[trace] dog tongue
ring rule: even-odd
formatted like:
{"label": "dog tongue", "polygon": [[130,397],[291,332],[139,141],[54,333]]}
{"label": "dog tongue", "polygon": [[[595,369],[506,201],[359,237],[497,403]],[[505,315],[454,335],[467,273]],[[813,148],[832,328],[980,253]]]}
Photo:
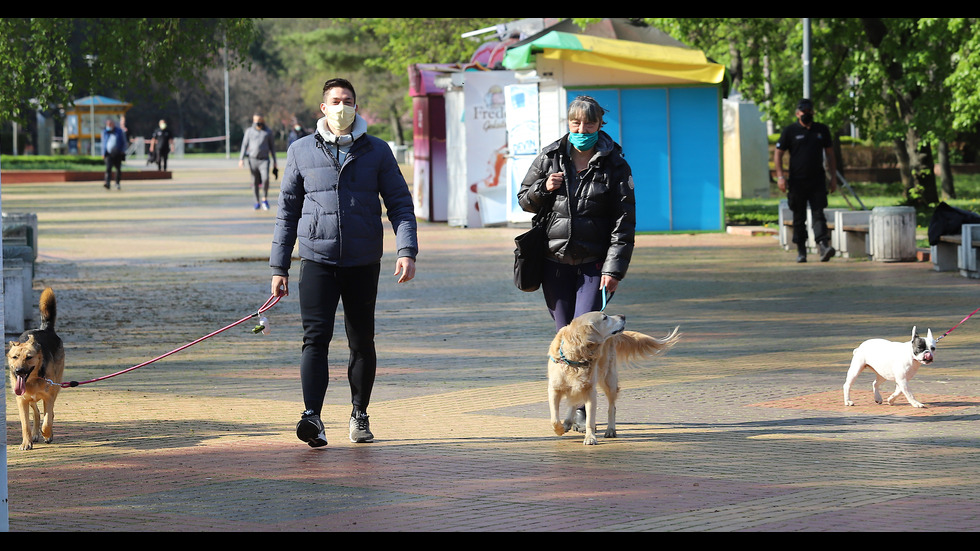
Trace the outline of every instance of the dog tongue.
{"label": "dog tongue", "polygon": [[933,357],[932,353],[927,351],[923,356],[924,361],[929,362],[933,361]]}
{"label": "dog tongue", "polygon": [[16,382],[13,390],[14,390],[15,395],[20,396],[25,392],[26,386],[26,379],[23,377],[16,377]]}

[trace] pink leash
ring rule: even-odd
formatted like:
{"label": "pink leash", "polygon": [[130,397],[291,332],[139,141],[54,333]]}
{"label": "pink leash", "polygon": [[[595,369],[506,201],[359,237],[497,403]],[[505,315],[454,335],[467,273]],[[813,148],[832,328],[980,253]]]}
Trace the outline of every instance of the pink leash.
{"label": "pink leash", "polygon": [[150,364],[176,353],[218,334],[239,325],[252,318],[259,316],[277,303],[282,298],[273,295],[254,313],[220,329],[153,359],[112,374],[81,382],[75,381],[58,383],[48,380],[51,385],[61,386],[62,388],[73,387],[90,383],[104,380],[132,371]]}
{"label": "pink leash", "polygon": [[936,343],[954,330],[960,325],[979,311],[980,311],[980,308],[978,308],[964,318],[957,324],[950,329],[946,331],[943,335],[936,339]]}

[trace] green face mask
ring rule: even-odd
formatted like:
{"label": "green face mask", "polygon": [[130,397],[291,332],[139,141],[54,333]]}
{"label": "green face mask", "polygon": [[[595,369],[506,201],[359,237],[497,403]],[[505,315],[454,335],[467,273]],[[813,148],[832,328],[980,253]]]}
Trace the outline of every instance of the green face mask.
{"label": "green face mask", "polygon": [[579,133],[569,133],[569,141],[574,147],[580,151],[588,151],[595,145],[598,139],[598,131],[596,132],[587,134]]}

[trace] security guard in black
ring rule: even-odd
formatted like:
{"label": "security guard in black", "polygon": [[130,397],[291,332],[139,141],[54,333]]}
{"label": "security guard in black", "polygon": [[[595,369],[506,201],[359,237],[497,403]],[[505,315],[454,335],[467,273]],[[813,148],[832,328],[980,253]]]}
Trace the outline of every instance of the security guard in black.
{"label": "security guard in black", "polygon": [[[827,203],[827,187],[823,161],[826,156],[831,175],[830,192],[836,191],[836,165],[832,147],[833,143],[828,126],[813,121],[813,106],[809,99],[800,100],[796,113],[798,121],[785,128],[776,145],[774,160],[779,189],[787,194],[788,204],[794,215],[793,242],[797,244],[798,254],[797,262],[806,262],[807,220],[807,206],[809,205],[815,240],[818,245],[822,261],[828,260],[836,253],[829,243],[830,237],[824,213]],[[783,175],[782,156],[787,150],[790,155],[790,176],[789,183]]]}

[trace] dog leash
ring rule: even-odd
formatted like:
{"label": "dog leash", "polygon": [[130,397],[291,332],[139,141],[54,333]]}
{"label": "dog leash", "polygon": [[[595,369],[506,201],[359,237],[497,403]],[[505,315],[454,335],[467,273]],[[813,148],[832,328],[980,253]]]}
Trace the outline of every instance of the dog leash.
{"label": "dog leash", "polygon": [[220,329],[175,349],[150,360],[117,372],[112,374],[80,382],[76,381],[57,383],[49,379],[46,379],[51,386],[59,386],[63,388],[74,387],[108,379],[140,368],[155,362],[176,353],[227,330],[243,323],[252,318],[260,317],[260,324],[255,327],[252,331],[253,333],[264,332],[267,322],[261,315],[277,303],[282,297],[273,295],[255,312],[239,320]]}
{"label": "dog leash", "polygon": [[960,325],[979,311],[980,311],[980,307],[972,312],[964,318],[958,323],[948,330],[942,335],[936,339],[936,343],[954,330]]}

